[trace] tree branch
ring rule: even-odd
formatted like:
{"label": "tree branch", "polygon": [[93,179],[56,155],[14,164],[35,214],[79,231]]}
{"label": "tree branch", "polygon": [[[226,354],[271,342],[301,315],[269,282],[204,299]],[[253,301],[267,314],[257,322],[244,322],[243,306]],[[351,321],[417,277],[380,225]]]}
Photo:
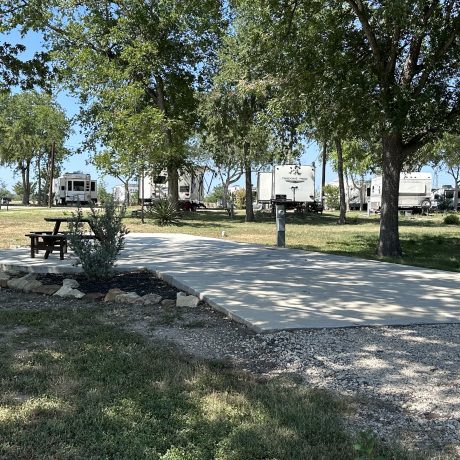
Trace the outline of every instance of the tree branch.
{"label": "tree branch", "polygon": [[397,23],[394,28],[389,56],[385,70],[387,74],[394,75],[398,53],[399,43],[400,38],[401,34],[401,28]]}
{"label": "tree branch", "polygon": [[385,75],[385,67],[381,49],[374,31],[370,23],[365,10],[362,0],[347,0],[347,2],[351,7],[354,12],[358,18],[360,22],[364,32],[369,42],[378,72],[381,79],[383,82]]}
{"label": "tree branch", "polygon": [[422,25],[425,30],[418,35],[414,35],[411,40],[409,52],[403,67],[400,82],[404,85],[409,85],[412,81],[417,70],[420,70],[420,66],[416,66],[420,56],[421,48],[423,41],[426,36],[426,28],[429,18],[433,15],[435,8],[439,3],[439,0],[434,0],[430,6],[426,6],[423,17]]}
{"label": "tree branch", "polygon": [[431,73],[437,66],[438,61],[446,54],[454,43],[456,38],[457,38],[460,30],[460,19],[458,16],[453,28],[447,36],[445,40],[435,52],[430,60],[429,65],[426,65],[421,77],[415,89],[414,94],[416,97],[420,94],[425,87],[429,79]]}

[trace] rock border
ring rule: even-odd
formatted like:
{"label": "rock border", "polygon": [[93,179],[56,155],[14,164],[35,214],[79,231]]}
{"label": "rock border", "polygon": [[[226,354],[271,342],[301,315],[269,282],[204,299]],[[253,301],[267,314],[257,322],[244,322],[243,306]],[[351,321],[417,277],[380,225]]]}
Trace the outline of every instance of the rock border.
{"label": "rock border", "polygon": [[65,298],[72,298],[89,300],[93,301],[102,300],[105,302],[111,302],[132,304],[153,305],[159,304],[170,308],[171,306],[195,308],[201,299],[193,295],[188,295],[184,292],[178,292],[176,300],[170,299],[164,299],[160,295],[152,293],[141,296],[134,292],[127,292],[117,288],[110,289],[105,295],[101,293],[94,293],[86,294],[78,290],[79,284],[77,280],[72,278],[64,278],[62,286],[57,284],[47,285],[38,280],[37,281],[38,273],[25,273],[14,269],[8,269],[0,272],[0,289],[7,288],[28,293],[33,293],[57,296]]}

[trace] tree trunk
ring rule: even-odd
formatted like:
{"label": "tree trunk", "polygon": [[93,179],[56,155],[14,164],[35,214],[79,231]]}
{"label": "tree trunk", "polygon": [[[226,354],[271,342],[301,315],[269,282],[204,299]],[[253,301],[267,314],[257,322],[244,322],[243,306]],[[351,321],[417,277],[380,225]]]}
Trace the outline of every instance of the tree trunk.
{"label": "tree trunk", "polygon": [[127,181],[123,181],[123,183],[125,191],[125,198],[124,203],[127,208],[130,204],[130,200],[129,185],[129,178]]}
{"label": "tree trunk", "polygon": [[336,138],[335,141],[337,153],[337,168],[339,183],[340,205],[340,213],[338,223],[341,224],[346,224],[346,202],[344,180],[343,157],[342,147],[342,143],[340,138]]}
{"label": "tree trunk", "polygon": [[38,178],[37,183],[38,181],[38,205],[42,205],[42,188],[41,169],[41,156],[39,155],[37,159],[37,164]]}
{"label": "tree trunk", "polygon": [[178,209],[179,195],[179,190],[178,185],[179,179],[179,175],[177,167],[173,164],[169,164],[167,168],[168,178],[168,195],[171,202],[175,204]]}
{"label": "tree trunk", "polygon": [[[176,161],[170,161],[167,166],[168,180],[168,196],[171,202],[178,208],[179,196],[179,185],[178,187],[179,177],[178,170]],[[168,113],[166,105],[166,101],[164,91],[164,83],[162,77],[157,75],[156,77],[157,83],[157,95],[158,107],[163,113],[166,119],[168,117]],[[172,131],[168,126],[165,130],[166,141],[171,155],[173,146],[173,138]]]}
{"label": "tree trunk", "polygon": [[324,207],[324,193],[326,178],[326,174],[327,154],[327,144],[324,140],[322,156],[322,170],[321,191],[321,203]]}
{"label": "tree trunk", "polygon": [[246,213],[245,222],[254,222],[255,218],[253,208],[252,190],[251,169],[251,162],[249,158],[249,143],[245,142],[243,147],[244,149],[245,161],[244,165],[245,171],[245,197]]}
{"label": "tree trunk", "polygon": [[21,170],[23,187],[23,196],[22,201],[23,205],[29,205],[30,203],[30,160],[27,160],[24,166],[24,162],[21,166]]}
{"label": "tree trunk", "polygon": [[360,211],[363,211],[364,207],[364,202],[366,198],[366,193],[367,189],[365,181],[364,176],[361,176],[361,180],[360,191],[359,190],[360,196]]}
{"label": "tree trunk", "polygon": [[402,253],[399,237],[398,206],[400,173],[401,173],[403,161],[403,150],[402,135],[397,132],[384,134],[382,138],[383,151],[382,184],[381,215],[380,231],[378,253],[380,256],[391,257],[400,257]]}

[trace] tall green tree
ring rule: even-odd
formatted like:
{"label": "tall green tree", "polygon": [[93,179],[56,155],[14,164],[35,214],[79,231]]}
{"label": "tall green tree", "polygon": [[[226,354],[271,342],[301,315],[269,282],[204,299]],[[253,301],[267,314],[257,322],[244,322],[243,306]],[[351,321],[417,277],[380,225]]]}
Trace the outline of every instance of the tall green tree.
{"label": "tall green tree", "polygon": [[89,138],[94,144],[101,143],[115,151],[119,150],[120,138],[136,138],[134,142],[124,145],[123,152],[130,155],[133,163],[140,156],[146,156],[168,170],[169,196],[174,201],[178,201],[178,169],[183,165],[186,154],[185,144],[196,126],[196,94],[206,84],[206,71],[215,51],[222,25],[222,4],[212,0],[193,0],[185,2],[178,0],[120,0],[114,1],[86,0],[77,4],[63,2],[60,8],[51,10],[45,25],[48,32],[54,57],[58,63],[64,83],[78,95],[83,105],[81,119]]}
{"label": "tall green tree", "polygon": [[[380,138],[383,181],[382,210],[378,253],[383,256],[399,256],[401,252],[398,225],[399,176],[404,166],[410,164],[420,148],[446,131],[458,130],[459,71],[458,61],[459,57],[458,35],[460,30],[459,0],[391,0],[383,3],[370,0],[320,0],[309,2],[270,1],[251,2],[258,11],[257,22],[272,37],[273,49],[281,48],[280,52],[271,54],[280,63],[284,78],[295,81],[314,94],[333,90],[334,110],[340,119],[347,120],[348,130],[356,137],[360,137],[364,124],[370,137]],[[272,27],[267,27],[268,22],[261,22],[260,18],[269,18]],[[322,118],[329,113],[321,110]]]}
{"label": "tall green tree", "polygon": [[70,123],[63,110],[50,95],[33,91],[29,91],[12,95],[7,94],[0,96],[0,164],[13,167],[15,171],[21,174],[23,193],[23,204],[29,204],[31,191],[31,174],[34,170],[38,179],[42,180],[43,164],[47,165],[45,174],[47,185],[52,179],[50,175],[50,156],[51,146],[54,142],[56,146],[56,154],[55,161],[58,165],[68,153],[64,144],[70,133]]}

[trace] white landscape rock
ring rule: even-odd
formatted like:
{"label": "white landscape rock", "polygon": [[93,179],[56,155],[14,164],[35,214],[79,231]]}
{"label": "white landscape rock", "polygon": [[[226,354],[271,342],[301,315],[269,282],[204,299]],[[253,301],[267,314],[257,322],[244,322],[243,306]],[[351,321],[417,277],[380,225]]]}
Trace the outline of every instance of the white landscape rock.
{"label": "white landscape rock", "polygon": [[179,307],[195,307],[199,304],[199,299],[195,296],[191,295],[187,295],[183,292],[179,292],[178,294],[177,292],[176,306]]}
{"label": "white landscape rock", "polygon": [[142,295],[141,302],[145,305],[154,305],[158,304],[163,300],[162,296],[152,293],[151,294],[147,294],[143,296]]}
{"label": "white landscape rock", "polygon": [[104,299],[105,302],[112,302],[116,301],[117,296],[121,295],[119,294],[124,294],[125,292],[118,288],[111,288],[107,293]]}
{"label": "white landscape rock", "polygon": [[115,302],[120,302],[132,304],[139,303],[140,299],[141,301],[141,296],[134,292],[123,292],[115,297]]}
{"label": "white landscape rock", "polygon": [[4,288],[8,287],[8,281],[11,277],[11,275],[9,273],[5,272],[0,272],[0,287],[4,287]]}
{"label": "white landscape rock", "polygon": [[77,280],[69,278],[67,278],[63,280],[63,286],[71,288],[75,288],[75,289],[79,287],[79,284]]}
{"label": "white landscape rock", "polygon": [[23,286],[22,290],[27,293],[31,292],[35,292],[34,291],[42,286],[42,284],[40,281],[36,280],[32,279],[34,280],[30,280]]}
{"label": "white landscape rock", "polygon": [[19,278],[12,278],[7,281],[7,286],[12,289],[19,290],[28,290],[28,286],[32,283],[36,281],[37,274],[33,273],[31,273]]}
{"label": "white landscape rock", "polygon": [[65,297],[71,297],[79,299],[85,296],[86,295],[82,292],[76,289],[66,286],[63,285],[54,295],[53,293],[54,296]]}

